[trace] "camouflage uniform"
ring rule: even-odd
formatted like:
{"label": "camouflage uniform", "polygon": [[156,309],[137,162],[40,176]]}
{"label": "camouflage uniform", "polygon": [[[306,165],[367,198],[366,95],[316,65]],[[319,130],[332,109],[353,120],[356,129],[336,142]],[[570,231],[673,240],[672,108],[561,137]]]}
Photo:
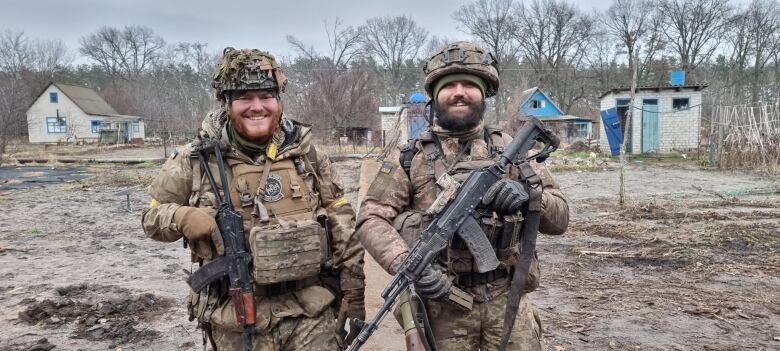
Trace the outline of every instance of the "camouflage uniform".
{"label": "camouflage uniform", "polygon": [[[233,206],[243,217],[247,245],[254,258],[256,322],[257,331],[253,335],[253,350],[337,350],[335,308],[339,303],[334,298],[342,292],[364,289],[363,251],[354,235],[355,213],[343,196],[343,185],[327,155],[317,151],[311,141],[310,126],[287,120],[281,123],[287,127],[277,128],[265,153],[252,157],[231,143],[223,124],[227,117],[223,109],[209,114],[203,123],[202,135],[220,138],[224,149],[226,169]],[[159,241],[170,242],[180,239],[182,234],[173,219],[175,211],[183,206],[199,207],[213,214],[216,204],[214,192],[194,151],[197,141],[168,159],[148,190],[153,199],[151,207],[143,213],[143,228],[148,237]],[[200,293],[191,292],[189,307],[191,317],[213,329],[212,338],[219,350],[243,350],[241,338],[243,329],[236,321],[234,305],[226,293],[227,284],[224,279],[205,287]],[[261,237],[269,231],[287,229],[294,238],[305,229],[290,223],[309,223],[313,217],[327,215],[328,234],[318,228],[313,247],[306,247],[306,253],[317,251],[315,259],[302,254],[287,262],[268,261]],[[207,263],[213,258],[213,247],[199,247],[192,245],[192,262]],[[215,158],[211,157],[208,164],[220,189],[221,183]],[[264,190],[258,189],[267,161],[270,173]],[[263,205],[271,216],[266,221],[257,217],[258,203]],[[280,251],[299,244],[301,239],[284,239]],[[282,272],[261,270],[281,264],[293,265]],[[291,275],[294,279],[278,278],[282,274]],[[306,259],[309,266],[295,266]]]}
{"label": "camouflage uniform", "polygon": [[[435,124],[432,129],[415,142],[415,147],[402,151],[415,153],[406,172],[401,164],[402,150],[396,150],[385,159],[363,202],[357,222],[356,233],[364,247],[383,268],[391,273],[430,221],[425,212],[435,200],[440,190],[435,181],[443,173],[449,173],[457,180],[462,182],[472,170],[488,166],[497,160],[503,147],[511,142],[511,136],[494,129],[480,125],[473,130],[456,132],[443,130]],[[426,306],[438,350],[497,350],[501,336],[512,269],[520,258],[519,230],[522,219],[517,216],[507,216],[502,220],[493,213],[482,213],[482,227],[489,238],[501,263],[497,270],[483,274],[478,273],[471,254],[457,235],[437,260],[454,280],[454,284],[474,296],[474,306],[470,312],[449,302],[428,300]],[[541,179],[543,186],[542,211],[540,232],[548,234],[563,234],[568,224],[568,204],[557,184],[543,164],[532,162],[532,166]],[[509,346],[510,350],[544,350],[539,314],[524,294]],[[534,259],[530,271],[527,292],[535,290],[538,285],[539,273],[538,261]],[[505,177],[518,180],[519,172],[513,165]],[[510,224],[514,229],[508,241],[502,228]],[[435,146],[434,137],[440,141],[440,149]]]}

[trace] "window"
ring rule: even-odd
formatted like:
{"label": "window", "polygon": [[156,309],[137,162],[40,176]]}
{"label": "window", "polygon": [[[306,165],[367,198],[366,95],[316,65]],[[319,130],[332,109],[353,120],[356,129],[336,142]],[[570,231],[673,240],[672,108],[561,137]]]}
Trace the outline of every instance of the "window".
{"label": "window", "polygon": [[544,108],[545,104],[545,101],[543,100],[531,100],[529,104],[530,108],[535,109]]}
{"label": "window", "polygon": [[102,123],[98,120],[94,120],[92,121],[91,122],[91,131],[94,135],[95,134],[99,133],[101,124]]}
{"label": "window", "polygon": [[575,124],[576,136],[578,138],[588,138],[589,136],[589,124],[586,122],[576,122]]}
{"label": "window", "polygon": [[673,98],[672,101],[672,109],[675,110],[684,110],[689,108],[689,98]]}
{"label": "window", "polygon": [[48,133],[67,133],[67,128],[66,121],[64,117],[47,117],[47,129]]}
{"label": "window", "polygon": [[50,91],[49,96],[50,103],[57,103],[58,101],[58,93],[56,92],[51,92]]}
{"label": "window", "polygon": [[133,122],[132,127],[133,133],[140,133],[140,122]]}

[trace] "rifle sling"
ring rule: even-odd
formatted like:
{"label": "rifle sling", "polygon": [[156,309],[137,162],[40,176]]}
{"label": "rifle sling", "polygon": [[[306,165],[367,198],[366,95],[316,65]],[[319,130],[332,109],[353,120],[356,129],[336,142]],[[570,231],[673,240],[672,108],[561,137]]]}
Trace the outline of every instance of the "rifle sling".
{"label": "rifle sling", "polygon": [[517,316],[520,301],[527,283],[527,279],[534,255],[541,213],[542,190],[535,187],[529,187],[529,193],[530,197],[528,210],[523,223],[522,232],[521,248],[522,252],[521,260],[514,270],[510,288],[504,320],[502,337],[499,347],[500,351],[505,351]]}

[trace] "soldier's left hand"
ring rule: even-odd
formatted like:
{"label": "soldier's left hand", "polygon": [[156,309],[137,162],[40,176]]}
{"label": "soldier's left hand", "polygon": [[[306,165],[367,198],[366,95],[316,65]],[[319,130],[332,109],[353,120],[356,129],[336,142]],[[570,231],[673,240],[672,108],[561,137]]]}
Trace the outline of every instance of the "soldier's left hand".
{"label": "soldier's left hand", "polygon": [[494,211],[500,216],[507,215],[511,215],[517,213],[528,200],[530,196],[522,184],[516,181],[508,179],[501,179],[489,188],[482,200],[482,205]]}

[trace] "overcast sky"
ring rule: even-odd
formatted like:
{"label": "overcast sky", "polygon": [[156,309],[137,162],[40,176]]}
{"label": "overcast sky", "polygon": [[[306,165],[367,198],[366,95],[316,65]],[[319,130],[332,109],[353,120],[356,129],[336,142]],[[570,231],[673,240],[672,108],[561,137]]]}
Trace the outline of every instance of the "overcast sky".
{"label": "overcast sky", "polygon": [[[453,39],[467,39],[467,35],[459,31],[457,24],[450,16],[462,5],[471,2],[466,0],[412,0],[360,1],[356,0],[304,1],[278,0],[274,1],[164,0],[0,0],[0,30],[24,31],[29,37],[48,39],[61,38],[73,51],[77,51],[80,37],[93,32],[102,26],[121,27],[135,24],[148,26],[169,43],[186,42],[206,42],[210,51],[217,52],[226,46],[267,49],[278,56],[289,56],[292,51],[286,40],[286,35],[293,35],[324,53],[328,45],[324,30],[324,20],[332,21],[337,17],[343,20],[344,24],[356,26],[364,23],[366,19],[378,16],[409,15],[432,35]],[[611,2],[594,0],[575,1],[580,8],[589,11],[594,9],[605,10]]]}

